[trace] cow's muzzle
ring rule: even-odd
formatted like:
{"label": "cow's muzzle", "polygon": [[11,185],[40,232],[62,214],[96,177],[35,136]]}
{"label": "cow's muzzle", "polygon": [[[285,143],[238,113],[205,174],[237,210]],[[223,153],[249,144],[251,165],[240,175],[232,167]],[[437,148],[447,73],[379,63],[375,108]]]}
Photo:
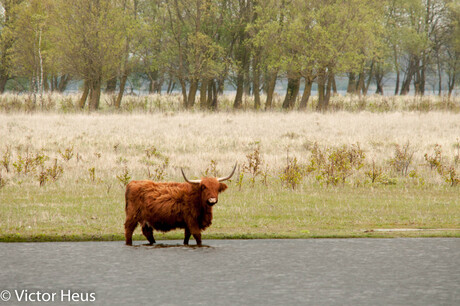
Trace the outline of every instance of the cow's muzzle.
{"label": "cow's muzzle", "polygon": [[207,201],[208,205],[212,206],[216,204],[218,202],[217,198],[209,198]]}

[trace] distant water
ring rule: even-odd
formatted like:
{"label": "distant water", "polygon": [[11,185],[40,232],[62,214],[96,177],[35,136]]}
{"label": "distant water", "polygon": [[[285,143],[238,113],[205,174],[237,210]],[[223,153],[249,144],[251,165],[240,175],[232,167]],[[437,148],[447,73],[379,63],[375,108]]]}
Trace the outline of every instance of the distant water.
{"label": "distant water", "polygon": [[[385,96],[390,96],[394,95],[395,87],[395,76],[393,75],[386,78],[383,87]],[[137,95],[144,95],[148,94],[148,82],[144,81],[140,86],[140,88],[131,88],[129,83],[125,90],[125,94],[133,93]],[[348,83],[348,77],[336,76],[337,92],[341,95],[346,95],[346,91]],[[279,95],[284,97],[286,93],[287,83],[287,79],[281,78],[276,82],[275,92]],[[432,80],[426,83],[425,90],[426,95],[438,95],[438,83],[432,81]],[[82,85],[83,81],[71,81],[66,89],[66,93],[78,93]],[[231,83],[226,83],[225,87],[224,94],[235,94],[236,90]],[[376,90],[376,84],[371,83],[368,90],[368,95],[374,94]],[[317,96],[317,84],[313,83],[311,94],[313,96]],[[181,94],[181,90],[179,84],[176,84],[173,94]],[[454,97],[460,95],[460,88],[455,88],[453,92]],[[301,80],[299,95],[302,95],[304,88],[304,84]],[[167,84],[163,84],[162,93],[166,93],[167,89]],[[408,95],[414,95],[414,89],[411,85],[411,90]],[[447,87],[443,88],[443,93],[447,95]],[[443,85],[446,86],[447,82]]]}
{"label": "distant water", "polygon": [[7,298],[10,292],[10,302],[0,301],[1,305],[18,305],[18,293],[36,300],[38,295],[49,302],[40,303],[46,305],[52,304],[59,305],[75,296],[74,305],[460,305],[460,239],[319,239],[315,240],[203,240],[208,247],[184,247],[177,241],[164,241],[158,246],[137,245],[129,247],[120,242],[32,243],[0,243],[0,298]]}

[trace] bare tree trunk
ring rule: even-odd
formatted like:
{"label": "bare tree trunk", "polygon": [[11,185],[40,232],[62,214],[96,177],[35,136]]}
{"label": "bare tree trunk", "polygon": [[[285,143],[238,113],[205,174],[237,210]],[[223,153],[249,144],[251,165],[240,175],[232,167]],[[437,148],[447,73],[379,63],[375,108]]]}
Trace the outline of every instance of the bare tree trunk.
{"label": "bare tree trunk", "polygon": [[7,82],[10,78],[7,68],[4,67],[4,65],[7,65],[7,60],[6,51],[8,47],[2,42],[1,50],[0,65],[0,93],[2,93],[5,91],[5,87]]}
{"label": "bare tree trunk", "polygon": [[214,96],[215,94],[213,89],[215,84],[215,80],[213,79],[212,79],[208,81],[207,86],[207,96],[206,107],[211,110],[214,102]]}
{"label": "bare tree trunk", "polygon": [[37,83],[37,77],[35,73],[34,73],[31,80],[30,87],[30,91],[33,97],[33,107],[35,110],[36,103],[37,105],[36,101]]}
{"label": "bare tree trunk", "polygon": [[439,55],[437,55],[437,63],[438,81],[438,95],[441,96],[442,94],[442,64],[441,66]]}
{"label": "bare tree trunk", "polygon": [[149,87],[148,85],[149,90],[149,94],[153,94],[154,92],[155,85],[155,81],[149,77]]}
{"label": "bare tree trunk", "polygon": [[208,85],[208,100],[207,104],[209,109],[216,110],[217,110],[218,106],[218,101],[217,96],[218,94],[217,83],[215,80],[211,80]]}
{"label": "bare tree trunk", "polygon": [[415,95],[420,95],[420,82],[419,84],[420,76],[420,71],[417,70],[414,74],[413,83],[414,87]]}
{"label": "bare tree trunk", "polygon": [[358,76],[358,80],[356,92],[356,94],[357,92],[360,96],[363,91],[364,93],[365,81],[364,83],[365,76],[364,72],[360,72]]}
{"label": "bare tree trunk", "polygon": [[332,80],[333,76],[330,71],[327,76],[323,70],[318,77],[318,82],[317,80],[318,86],[318,100],[317,111],[319,111],[323,112],[327,110],[331,94]]}
{"label": "bare tree trunk", "polygon": [[57,90],[57,77],[53,75],[51,75],[50,80],[50,88],[51,92],[53,92]]}
{"label": "bare tree trunk", "polygon": [[57,87],[58,92],[64,92],[70,80],[71,79],[69,74],[65,74],[60,76],[59,81]]}
{"label": "bare tree trunk", "polygon": [[317,78],[318,92],[318,103],[316,107],[316,110],[320,112],[325,110],[325,86],[326,80],[325,71],[323,70],[324,71],[320,71]]}
{"label": "bare tree trunk", "polygon": [[82,109],[85,107],[85,106],[89,91],[89,82],[86,80],[84,80],[84,83],[83,92],[79,102],[79,108]]}
{"label": "bare tree trunk", "polygon": [[[2,39],[5,37],[2,37],[0,45],[0,94],[4,93],[7,81],[11,78],[8,69],[11,65],[8,54],[10,54],[12,47],[14,43],[14,39]],[[3,31],[11,26],[13,20],[14,13],[11,11],[14,11],[14,1],[1,1],[2,10],[1,17],[2,22],[1,26]]]}
{"label": "bare tree trunk", "polygon": [[329,71],[329,75],[326,88],[325,101],[324,106],[325,106],[324,110],[327,110],[328,108],[329,103],[331,95],[331,89],[334,77],[334,74],[330,72]]}
{"label": "bare tree trunk", "polygon": [[272,108],[273,98],[274,91],[275,89],[278,71],[273,71],[273,72],[269,74],[267,82],[267,87],[266,85],[267,91],[267,95],[265,105],[265,110],[268,110]]}
{"label": "bare tree trunk", "polygon": [[383,95],[383,78],[385,73],[384,72],[383,68],[377,63],[374,72],[374,76],[376,84],[376,89],[375,93],[378,94]]}
{"label": "bare tree trunk", "polygon": [[124,93],[127,80],[128,76],[128,71],[125,69],[122,76],[120,80],[120,86],[118,95],[114,105],[116,109],[119,109],[121,107],[121,103],[122,99]]}
{"label": "bare tree trunk", "polygon": [[448,83],[448,97],[450,100],[454,87],[455,87],[456,79],[456,75],[455,72],[449,80]]}
{"label": "bare tree trunk", "polygon": [[183,106],[186,110],[188,107],[188,101],[186,85],[185,80],[183,78],[179,78],[179,82],[181,86],[181,88],[183,99]]}
{"label": "bare tree trunk", "polygon": [[422,76],[421,73],[421,69],[418,60],[414,66],[414,72],[413,83],[416,95],[421,95],[421,80]]}
{"label": "bare tree trunk", "polygon": [[7,81],[8,81],[9,77],[5,72],[4,74],[1,70],[0,73],[0,93],[4,93]]}
{"label": "bare tree trunk", "polygon": [[117,77],[116,77],[109,79],[106,84],[106,93],[113,93],[116,89],[117,81]]}
{"label": "bare tree trunk", "polygon": [[[238,109],[242,108],[243,104],[243,94],[249,95],[249,88],[248,84],[249,80],[249,68],[250,64],[249,59],[249,53],[246,46],[244,45],[247,35],[247,34],[244,28],[241,29],[238,34],[238,46],[236,52],[236,58],[240,63],[237,73],[237,86],[235,98],[233,108]],[[246,10],[244,13],[243,20],[247,22],[248,15]],[[240,1],[240,5],[244,5],[245,1]]]}
{"label": "bare tree trunk", "polygon": [[253,61],[253,83],[254,103],[254,108],[258,110],[261,106],[260,95],[260,76],[259,57],[259,53],[258,53],[254,56]]}
{"label": "bare tree trunk", "polygon": [[[122,75],[121,75],[119,92],[117,98],[115,102],[115,108],[118,109],[121,107],[122,98],[124,94],[127,79],[131,69],[129,63],[129,59],[130,41],[129,37],[126,37],[125,46],[124,61],[121,65],[122,71]],[[136,19],[137,15],[137,1],[134,1],[133,11],[132,11],[134,19]],[[123,9],[126,14],[127,6],[127,1],[125,0],[123,3]],[[99,91],[99,96],[100,94],[100,89]]]}
{"label": "bare tree trunk", "polygon": [[237,88],[234,102],[233,107],[235,109],[241,109],[242,107],[242,100],[244,89],[244,76],[242,72],[238,72],[237,79]]}
{"label": "bare tree trunk", "polygon": [[95,79],[90,82],[90,91],[89,96],[90,94],[89,103],[89,107],[90,111],[95,111],[99,109],[100,96],[101,92],[101,78],[99,75],[99,77]]}
{"label": "bare tree trunk", "polygon": [[399,91],[400,75],[399,69],[398,71],[397,69],[396,76],[395,91],[395,95],[397,95]]}
{"label": "bare tree trunk", "polygon": [[426,74],[427,62],[428,60],[426,55],[424,55],[422,61],[422,65],[420,68],[420,76],[419,85],[420,95],[424,95],[425,91],[426,79]]}
{"label": "bare tree trunk", "polygon": [[335,76],[333,76],[332,79],[332,92],[335,94],[339,93],[338,92],[336,83]]}
{"label": "bare tree trunk", "polygon": [[[244,68],[244,72],[243,74],[244,78],[243,93],[245,97],[250,96],[251,94],[251,87],[250,70],[250,63],[248,59],[246,59],[246,64]],[[247,51],[248,53],[250,52],[248,51]],[[247,55],[246,57],[248,57]]]}
{"label": "bare tree trunk", "polygon": [[192,79],[194,80],[191,80],[188,97],[187,104],[187,108],[189,109],[193,107],[195,103],[196,91],[197,93],[198,87],[198,80],[196,79]]}
{"label": "bare tree trunk", "polygon": [[172,92],[173,88],[173,80],[171,77],[168,82],[167,90],[167,94],[170,94]]}
{"label": "bare tree trunk", "polygon": [[372,61],[371,66],[369,72],[367,81],[363,89],[363,95],[365,95],[366,96],[371,82],[373,77],[374,65],[374,61]]}
{"label": "bare tree trunk", "polygon": [[299,110],[305,110],[307,107],[308,101],[311,94],[311,90],[313,82],[311,79],[312,78],[305,78],[305,85],[304,92],[303,92],[299,107]]}
{"label": "bare tree trunk", "polygon": [[381,73],[377,73],[375,74],[376,86],[376,92],[374,93],[382,95],[384,94],[383,87],[383,83],[382,85],[383,79],[383,75],[379,74]]}
{"label": "bare tree trunk", "polygon": [[208,103],[207,105],[208,99],[207,100],[208,85],[209,81],[205,78],[203,78],[201,82],[200,91],[200,109],[204,110],[204,109],[208,108]]}
{"label": "bare tree trunk", "polygon": [[41,98],[43,96],[43,92],[44,86],[43,87],[44,77],[43,60],[41,50],[41,43],[42,31],[40,28],[39,33],[38,49],[39,65],[39,72],[40,70],[39,79],[39,94]]}
{"label": "bare tree trunk", "polygon": [[448,86],[448,96],[450,100],[450,98],[455,87],[456,81],[457,83],[456,75],[460,68],[460,52],[456,52],[450,53],[449,51],[449,60],[453,60],[450,65],[447,66],[447,74],[448,78],[447,82]]}
{"label": "bare tree trunk", "polygon": [[162,87],[164,82],[164,76],[165,75],[161,74],[160,75],[154,83],[153,88],[153,92],[158,93],[156,94],[161,94],[162,91]]}
{"label": "bare tree trunk", "polygon": [[211,105],[211,109],[216,110],[218,109],[218,94],[217,85],[214,81],[212,85],[213,97]]}
{"label": "bare tree trunk", "polygon": [[396,71],[396,79],[395,90],[394,94],[397,95],[399,91],[400,75],[400,69],[398,61],[398,54],[396,46],[394,46],[393,52],[395,69]]}
{"label": "bare tree trunk", "polygon": [[412,75],[408,76],[409,75],[406,75],[403,81],[401,88],[400,95],[407,95],[409,93],[410,89],[410,84],[412,80]]}
{"label": "bare tree trunk", "polygon": [[408,68],[404,79],[401,88],[400,95],[406,95],[409,93],[410,89],[410,85],[412,81],[412,79],[416,71],[416,68],[417,60],[415,57],[411,57],[411,59],[409,61]]}
{"label": "bare tree trunk", "polygon": [[212,79],[208,82],[208,86],[207,91],[208,92],[207,97],[207,103],[206,101],[207,108],[213,110],[217,110],[218,105],[217,94],[218,96],[217,87],[217,80],[213,79]]}
{"label": "bare tree trunk", "polygon": [[149,94],[153,94],[155,91],[156,84],[158,76],[157,71],[150,71],[146,73],[146,74],[149,80]]}
{"label": "bare tree trunk", "polygon": [[260,109],[261,105],[260,92],[260,80],[259,76],[255,76],[254,79],[253,83],[254,89],[253,87],[254,95],[254,109]]}
{"label": "bare tree trunk", "polygon": [[217,82],[217,93],[221,95],[223,94],[224,90],[225,82],[225,78],[222,78],[220,76]]}
{"label": "bare tree trunk", "polygon": [[348,73],[348,80],[347,93],[353,94],[356,93],[356,78],[354,73],[353,72],[349,72],[351,73]]}
{"label": "bare tree trunk", "polygon": [[49,92],[50,90],[50,83],[48,82],[48,78],[49,78],[46,72],[44,74],[43,84],[44,88],[43,88],[45,92]]}
{"label": "bare tree trunk", "polygon": [[284,109],[291,109],[295,106],[295,102],[298,95],[300,84],[300,77],[297,77],[293,78],[288,78],[288,83],[285,98],[282,107]]}

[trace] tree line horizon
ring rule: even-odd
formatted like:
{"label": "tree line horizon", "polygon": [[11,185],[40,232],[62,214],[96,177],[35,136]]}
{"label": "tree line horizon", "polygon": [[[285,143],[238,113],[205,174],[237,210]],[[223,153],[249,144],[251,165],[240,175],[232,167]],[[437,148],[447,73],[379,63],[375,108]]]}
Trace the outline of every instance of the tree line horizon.
{"label": "tree line horizon", "polygon": [[[39,95],[49,91],[64,91],[71,80],[82,80],[81,96],[77,107],[98,110],[102,89],[115,95],[114,107],[119,109],[129,76],[149,79],[149,93],[161,93],[163,87],[170,93],[175,85],[182,95],[182,105],[186,110],[198,104],[203,109],[218,109],[218,95],[223,93],[225,84],[231,84],[235,88],[234,109],[243,108],[243,95],[253,95],[255,109],[271,109],[277,80],[288,80],[282,109],[306,109],[315,83],[318,96],[317,111],[327,110],[332,93],[337,92],[336,77],[347,77],[347,93],[366,95],[372,83],[378,94],[383,94],[383,82],[390,75],[395,77],[394,95],[425,95],[427,78],[436,79],[439,96],[446,87],[449,98],[457,86],[460,75],[460,2],[453,0],[230,0],[14,0],[0,0],[0,94],[6,90],[26,91]],[[305,88],[300,96],[300,87]]]}

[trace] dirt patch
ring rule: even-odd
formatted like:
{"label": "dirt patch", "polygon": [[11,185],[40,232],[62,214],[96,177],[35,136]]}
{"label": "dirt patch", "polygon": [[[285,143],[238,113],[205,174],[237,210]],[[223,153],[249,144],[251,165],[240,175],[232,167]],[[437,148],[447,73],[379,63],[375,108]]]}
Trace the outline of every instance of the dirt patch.
{"label": "dirt patch", "polygon": [[446,228],[436,229],[427,229],[407,228],[393,228],[391,229],[377,229],[365,230],[364,232],[368,233],[371,232],[408,232],[427,231],[460,231],[460,229],[450,229]]}

